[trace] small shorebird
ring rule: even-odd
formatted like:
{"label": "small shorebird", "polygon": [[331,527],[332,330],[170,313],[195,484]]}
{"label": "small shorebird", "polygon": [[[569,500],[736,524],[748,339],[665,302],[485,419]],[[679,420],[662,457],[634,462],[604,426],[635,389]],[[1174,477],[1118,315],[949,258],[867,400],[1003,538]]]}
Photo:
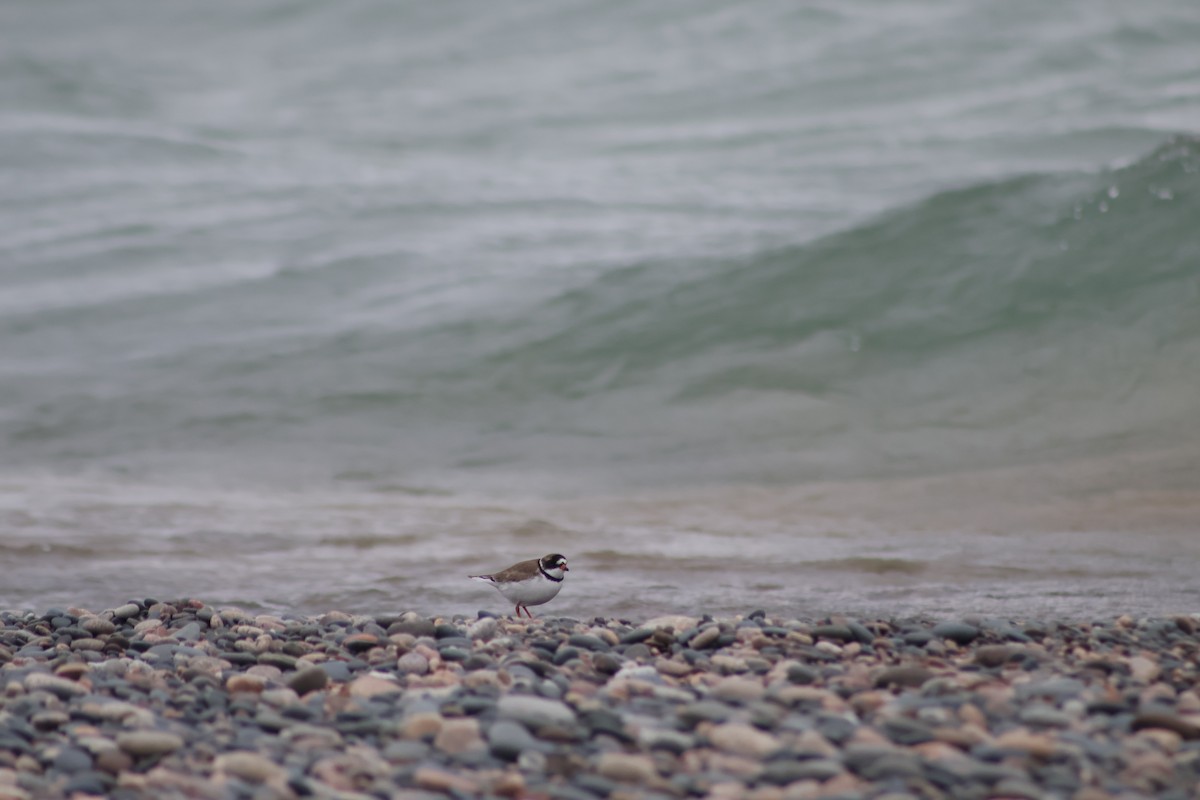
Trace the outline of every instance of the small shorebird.
{"label": "small shorebird", "polygon": [[490,584],[511,602],[515,603],[516,616],[520,617],[522,608],[530,618],[534,617],[527,606],[547,603],[557,595],[561,588],[568,568],[566,559],[562,554],[552,553],[539,558],[520,562],[494,574],[469,576],[473,579]]}

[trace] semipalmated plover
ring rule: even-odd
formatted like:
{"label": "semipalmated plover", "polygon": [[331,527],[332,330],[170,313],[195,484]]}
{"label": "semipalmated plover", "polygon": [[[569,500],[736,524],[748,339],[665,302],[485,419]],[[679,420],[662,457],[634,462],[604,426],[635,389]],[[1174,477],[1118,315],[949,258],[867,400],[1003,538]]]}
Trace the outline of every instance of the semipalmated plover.
{"label": "semipalmated plover", "polygon": [[544,604],[554,598],[560,590],[568,567],[565,556],[553,552],[540,558],[520,562],[494,574],[470,576],[472,579],[491,584],[508,600],[515,603],[516,616],[520,617],[522,609],[532,619],[528,606]]}

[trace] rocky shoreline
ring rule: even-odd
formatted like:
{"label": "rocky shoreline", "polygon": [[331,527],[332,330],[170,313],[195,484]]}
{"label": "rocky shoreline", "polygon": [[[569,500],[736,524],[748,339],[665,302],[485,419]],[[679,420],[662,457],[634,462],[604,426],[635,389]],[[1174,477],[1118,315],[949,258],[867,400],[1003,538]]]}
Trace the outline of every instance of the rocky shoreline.
{"label": "rocky shoreline", "polygon": [[0,798],[86,797],[137,798],[591,798],[696,797],[796,800],[803,798],[1188,798],[1200,796],[1200,619],[1190,616],[1073,623],[987,619],[783,619],[758,612],[730,619],[678,616],[636,622],[608,619],[427,618],[413,613],[368,618],[332,612],[313,618],[254,614],[190,601],[145,600],[96,613],[74,608],[0,617]]}

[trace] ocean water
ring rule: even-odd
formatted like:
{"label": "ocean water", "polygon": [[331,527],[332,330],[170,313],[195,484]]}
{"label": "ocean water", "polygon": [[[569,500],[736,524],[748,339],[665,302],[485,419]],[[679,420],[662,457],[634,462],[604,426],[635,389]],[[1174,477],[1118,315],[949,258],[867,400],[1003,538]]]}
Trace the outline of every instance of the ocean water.
{"label": "ocean water", "polygon": [[156,4],[16,1],[0,5],[0,608],[109,607],[131,597],[190,597],[276,611],[504,611],[503,600],[463,576],[556,550],[570,557],[568,586],[546,613],[641,616],[659,611],[1063,615],[1197,611],[1200,589],[1200,20],[1192,1],[961,4],[947,0],[602,3],[565,0]]}

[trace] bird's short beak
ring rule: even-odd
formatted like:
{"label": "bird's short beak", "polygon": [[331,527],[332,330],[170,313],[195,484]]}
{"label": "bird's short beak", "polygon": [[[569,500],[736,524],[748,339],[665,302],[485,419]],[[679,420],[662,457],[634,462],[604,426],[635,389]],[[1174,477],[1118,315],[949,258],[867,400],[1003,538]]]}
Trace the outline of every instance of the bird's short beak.
{"label": "bird's short beak", "polygon": [[570,571],[565,563],[560,567],[564,572],[566,571]]}

